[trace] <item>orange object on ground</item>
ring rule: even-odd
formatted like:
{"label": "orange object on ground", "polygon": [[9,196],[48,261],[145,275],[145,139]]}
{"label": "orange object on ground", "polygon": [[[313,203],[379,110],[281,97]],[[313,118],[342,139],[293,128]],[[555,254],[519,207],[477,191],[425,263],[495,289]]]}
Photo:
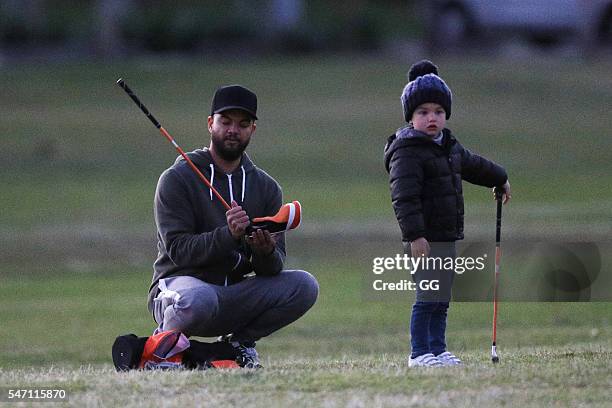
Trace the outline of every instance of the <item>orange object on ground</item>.
{"label": "orange object on ground", "polygon": [[[189,342],[179,331],[165,331],[149,337],[146,342],[139,366],[140,369],[162,369],[179,368],[182,366],[183,354],[182,352],[189,347]],[[182,340],[181,335],[187,342],[187,346],[178,343]]]}
{"label": "orange object on ground", "polygon": [[233,360],[215,360],[210,362],[211,366],[217,369],[236,369],[241,367]]}

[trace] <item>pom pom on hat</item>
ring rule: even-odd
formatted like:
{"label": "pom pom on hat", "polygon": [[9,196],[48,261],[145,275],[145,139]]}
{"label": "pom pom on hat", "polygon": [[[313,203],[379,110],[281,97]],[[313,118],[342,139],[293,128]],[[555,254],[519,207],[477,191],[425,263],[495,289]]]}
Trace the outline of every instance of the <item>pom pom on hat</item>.
{"label": "pom pom on hat", "polygon": [[424,59],[412,65],[408,73],[408,81],[410,82],[421,76],[426,75],[432,73],[439,76],[437,66],[430,61]]}
{"label": "pom pom on hat", "polygon": [[452,96],[451,90],[446,84],[438,75],[438,68],[430,61],[426,60],[422,60],[412,65],[408,73],[408,77],[409,81],[402,92],[401,99],[406,122],[410,122],[412,118],[413,113],[419,105],[426,103],[436,103],[440,105],[444,108],[446,115],[446,119],[449,119],[451,114]]}

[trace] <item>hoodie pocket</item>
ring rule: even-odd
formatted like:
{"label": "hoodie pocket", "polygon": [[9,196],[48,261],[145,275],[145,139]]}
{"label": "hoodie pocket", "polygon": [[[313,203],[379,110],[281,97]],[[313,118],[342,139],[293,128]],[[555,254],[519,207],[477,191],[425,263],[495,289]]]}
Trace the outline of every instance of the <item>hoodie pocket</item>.
{"label": "hoodie pocket", "polygon": [[235,283],[243,280],[245,275],[252,272],[252,265],[251,263],[244,254],[238,251],[234,251],[235,257],[235,261],[232,268],[228,275],[228,279],[227,284]]}

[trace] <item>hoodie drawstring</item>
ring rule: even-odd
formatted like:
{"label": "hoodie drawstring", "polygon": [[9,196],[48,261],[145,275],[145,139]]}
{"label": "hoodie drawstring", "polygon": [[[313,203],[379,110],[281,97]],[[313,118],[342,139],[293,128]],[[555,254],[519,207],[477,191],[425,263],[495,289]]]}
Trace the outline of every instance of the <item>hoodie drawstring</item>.
{"label": "hoodie drawstring", "polygon": [[210,196],[211,202],[213,199],[213,194],[212,189],[214,181],[214,166],[211,162],[209,165],[211,169],[211,181],[210,179],[211,188],[209,189],[210,191]]}
{"label": "hoodie drawstring", "polygon": [[241,166],[242,174],[242,187],[241,198],[241,202],[244,203],[245,190],[246,178],[246,174],[243,166]]}
{"label": "hoodie drawstring", "polygon": [[232,200],[229,202],[233,202],[234,200],[233,192],[232,179],[232,174],[227,174],[229,187],[230,200]]}
{"label": "hoodie drawstring", "polygon": [[[241,199],[241,203],[244,203],[244,199],[246,190],[246,172],[243,165],[241,166],[242,176]],[[210,180],[211,188],[209,189],[210,193],[210,198],[212,202],[213,196],[212,188],[214,181],[215,169],[213,163],[209,164],[211,171],[211,178]],[[229,189],[230,201],[234,201],[233,191],[232,178],[232,174],[227,174],[228,179]]]}

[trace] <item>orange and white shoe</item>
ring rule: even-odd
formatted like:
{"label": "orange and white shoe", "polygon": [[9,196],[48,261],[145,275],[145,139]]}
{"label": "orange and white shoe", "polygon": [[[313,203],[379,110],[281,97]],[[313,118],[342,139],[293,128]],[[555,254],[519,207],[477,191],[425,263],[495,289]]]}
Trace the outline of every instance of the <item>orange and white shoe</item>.
{"label": "orange and white shoe", "polygon": [[301,216],[302,214],[301,205],[297,200],[282,206],[276,215],[272,216],[255,218],[252,221],[252,226],[253,230],[264,229],[272,233],[277,233],[287,231],[298,228],[301,223]]}

